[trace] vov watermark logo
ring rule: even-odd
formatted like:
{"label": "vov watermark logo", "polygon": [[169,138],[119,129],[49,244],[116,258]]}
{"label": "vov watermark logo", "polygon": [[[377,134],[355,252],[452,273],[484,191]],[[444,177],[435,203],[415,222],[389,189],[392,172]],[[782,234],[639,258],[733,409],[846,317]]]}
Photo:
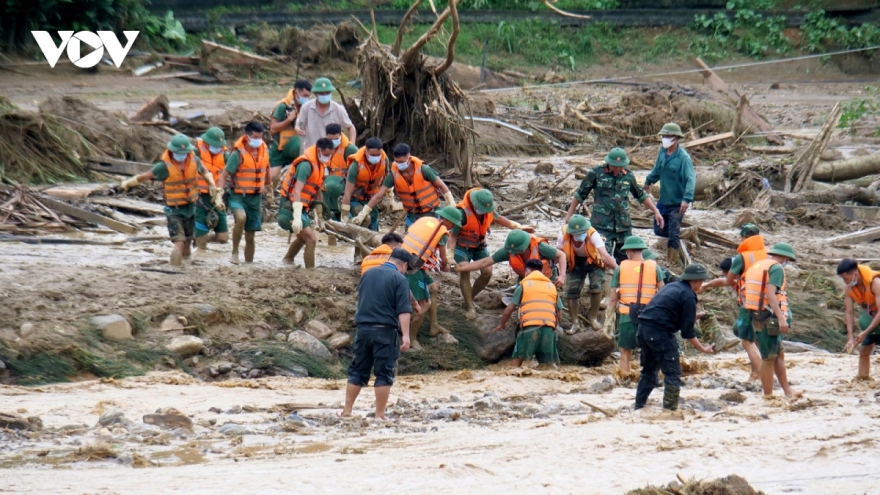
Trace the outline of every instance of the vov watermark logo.
{"label": "vov watermark logo", "polygon": [[[105,50],[109,55],[116,67],[119,68],[124,60],[138,35],[139,31],[123,31],[127,41],[126,47],[122,46],[115,33],[111,31],[98,31],[97,33],[86,31],[58,31],[58,35],[61,39],[61,45],[56,45],[49,31],[33,31],[31,32],[49,64],[53,69],[66,47],[68,57],[75,66],[82,68],[90,68],[96,66],[104,57]],[[93,51],[83,56],[81,47],[83,43],[91,47]]]}

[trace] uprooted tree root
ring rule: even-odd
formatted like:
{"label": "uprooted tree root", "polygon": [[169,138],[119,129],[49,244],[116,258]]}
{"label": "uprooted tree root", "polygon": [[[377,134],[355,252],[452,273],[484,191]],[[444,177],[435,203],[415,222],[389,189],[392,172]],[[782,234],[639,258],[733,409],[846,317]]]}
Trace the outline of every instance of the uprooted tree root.
{"label": "uprooted tree root", "polygon": [[706,481],[692,479],[681,482],[674,481],[665,486],[649,486],[627,492],[627,495],[763,495],[763,492],[755,490],[745,479],[737,475],[731,475],[724,478]]}

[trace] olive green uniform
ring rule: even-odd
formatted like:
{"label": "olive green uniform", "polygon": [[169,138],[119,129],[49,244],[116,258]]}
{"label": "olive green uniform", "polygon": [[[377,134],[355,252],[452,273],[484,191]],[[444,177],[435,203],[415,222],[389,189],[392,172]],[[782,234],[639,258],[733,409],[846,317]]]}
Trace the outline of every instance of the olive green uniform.
{"label": "olive green uniform", "polygon": [[[538,244],[539,256],[544,259],[554,261],[558,253],[557,249],[549,244],[544,242]],[[491,256],[494,263],[499,263],[509,261],[511,254],[505,246],[495,251]],[[552,269],[553,273],[551,279],[554,282],[558,274],[558,268],[555,263],[552,263]]]}
{"label": "olive green uniform", "polygon": [[[477,248],[469,248],[463,247],[457,244],[454,255],[454,259],[456,263],[476,261],[486,258],[490,256],[487,246],[485,244],[481,247]],[[463,228],[459,226],[455,226],[452,230],[452,233],[457,236]],[[463,220],[467,218],[463,208],[458,208]]]}
{"label": "olive green uniform", "polygon": [[[325,187],[324,194],[324,202],[327,206],[332,219],[339,222],[341,219],[339,207],[340,203],[341,193],[330,193]],[[354,144],[349,144],[343,152],[343,156],[346,160],[353,154],[357,153],[358,149]],[[325,186],[329,177],[334,177],[336,176],[325,175]],[[339,178],[343,180],[343,184],[341,189],[344,189],[344,178]],[[349,169],[349,176],[350,174],[350,167]]]}
{"label": "olive green uniform", "polygon": [[[281,228],[288,231],[292,231],[293,209],[291,201],[287,198],[282,196],[279,203],[278,223]],[[297,165],[296,172],[296,180],[302,183],[306,183],[311,175],[312,171],[312,165],[307,161],[302,161]],[[303,229],[311,226],[310,219],[307,211],[304,208],[301,216]]]}
{"label": "olive green uniform", "polygon": [[[279,167],[291,164],[294,159],[300,155],[300,137],[297,135],[289,140],[283,150],[278,150],[278,143],[280,138],[280,134],[272,134],[273,142],[268,146],[269,150],[269,161],[270,167]],[[271,116],[280,122],[287,120],[287,105],[283,103],[279,103],[275,108]],[[294,121],[289,125],[293,129],[296,122]]]}
{"label": "olive green uniform", "polygon": [[[261,194],[235,194],[230,186],[228,193],[228,205],[231,210],[243,210],[246,215],[246,220],[244,228],[245,232],[257,231],[261,231],[263,198]],[[239,151],[232,151],[227,158],[225,169],[230,176],[234,176],[240,166],[241,156]],[[267,177],[265,187],[271,187],[271,183]]]}
{"label": "olive green uniform", "polygon": [[[781,351],[783,336],[781,333],[774,336],[769,335],[767,328],[778,328],[779,324],[775,314],[763,322],[757,321],[752,314],[752,321],[759,350],[762,360],[770,360],[776,358]],[[779,264],[775,264],[770,267],[768,271],[768,283],[778,288],[782,287],[785,282],[785,276],[783,267]],[[790,309],[787,316],[787,323],[791,326],[792,319]]]}
{"label": "olive green uniform", "polygon": [[[617,343],[620,348],[631,350],[638,348],[637,339],[637,327],[632,321],[629,314],[624,314],[618,313],[618,338]],[[612,289],[618,289],[620,286],[620,267],[618,266],[614,271],[612,276],[611,285]],[[657,282],[662,282],[666,276],[664,271],[661,267],[657,266],[656,274]]]}
{"label": "olive green uniform", "polygon": [[[431,299],[428,286],[434,282],[433,278],[429,274],[427,270],[421,269],[411,273],[407,273],[406,276],[409,282],[411,292],[416,301],[426,301]],[[444,235],[438,242],[438,246],[445,246],[448,241],[448,235]]]}
{"label": "olive green uniform", "polygon": [[[169,235],[172,242],[183,242],[193,239],[195,234],[196,214],[196,203],[189,204],[177,207],[166,205],[164,207],[164,212],[166,216]],[[151,170],[156,181],[164,182],[170,175],[165,162],[157,162]],[[202,165],[200,160],[196,155],[197,168],[199,175],[203,174],[205,170]]]}
{"label": "olive green uniform", "polygon": [[[432,183],[439,178],[439,174],[430,167],[426,165],[422,165],[421,170],[425,181]],[[417,219],[427,216],[434,216],[434,211],[430,211],[425,213],[419,214],[407,213],[405,223],[407,230]],[[383,183],[384,187],[389,188],[389,189],[394,187],[394,176],[389,167],[389,171]]]}
{"label": "olive green uniform", "polygon": [[[555,363],[559,361],[556,339],[555,329],[546,325],[544,326],[533,326],[522,328],[518,333],[512,357],[520,359],[530,359],[533,355],[539,363]],[[511,304],[519,306],[522,300],[523,292],[522,285],[518,285],[515,290],[512,299]],[[562,309],[563,307],[561,298],[557,298],[557,308]]]}
{"label": "olive green uniform", "polygon": [[[361,194],[356,186],[350,201],[350,218],[353,218],[359,214],[366,205],[370,198],[363,201],[356,199],[356,196]],[[347,178],[347,182],[351,184],[357,184],[359,169],[358,163],[354,162],[349,167]],[[370,230],[378,231],[379,213],[379,208],[373,208],[370,213],[371,222],[369,226]],[[386,171],[390,169],[391,163],[390,158],[386,164]],[[387,179],[387,175],[383,182]]]}
{"label": "olive green uniform", "polygon": [[[756,337],[752,322],[751,313],[740,305],[736,321],[733,326],[733,331],[736,336],[741,339],[750,342],[756,342]],[[742,277],[744,270],[744,260],[742,255],[736,255],[732,260],[730,272],[737,276]]]}

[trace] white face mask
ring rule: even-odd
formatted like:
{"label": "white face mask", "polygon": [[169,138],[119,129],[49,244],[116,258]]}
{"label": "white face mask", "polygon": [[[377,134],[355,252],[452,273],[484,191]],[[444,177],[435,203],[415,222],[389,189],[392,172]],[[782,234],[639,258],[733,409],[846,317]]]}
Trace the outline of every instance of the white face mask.
{"label": "white face mask", "polygon": [[847,285],[850,287],[856,287],[858,283],[858,281],[856,277],[853,277],[853,280]]}
{"label": "white face mask", "polygon": [[577,242],[584,242],[586,238],[587,234],[585,233],[581,233],[583,234],[574,234],[573,237]]}
{"label": "white face mask", "polygon": [[665,150],[666,149],[670,148],[675,142],[675,138],[667,137],[663,137],[662,140],[662,146]]}
{"label": "white face mask", "polygon": [[306,104],[304,103],[308,102],[308,98],[304,97],[299,97],[298,96],[297,101],[300,105]]}
{"label": "white face mask", "polygon": [[339,147],[341,143],[341,138],[337,139],[333,139],[332,142],[334,147]]}
{"label": "white face mask", "polygon": [[173,159],[176,161],[181,162],[185,161],[188,155],[188,153],[172,153]]}
{"label": "white face mask", "polygon": [[330,94],[319,94],[321,95],[317,95],[317,101],[322,104],[326,104],[330,102],[332,98]]}
{"label": "white face mask", "polygon": [[220,153],[222,151],[222,147],[219,147],[209,146],[209,151],[210,153],[215,155]]}
{"label": "white face mask", "polygon": [[320,162],[323,163],[325,163],[329,162],[330,158],[330,156],[319,155],[318,157]]}
{"label": "white face mask", "polygon": [[253,138],[248,138],[248,143],[251,148],[256,148],[260,147],[262,143],[262,139],[260,138],[255,139]]}
{"label": "white face mask", "polygon": [[369,163],[374,165],[379,163],[381,159],[381,156],[373,156],[367,155],[367,160]]}
{"label": "white face mask", "polygon": [[405,170],[409,167],[409,163],[408,161],[406,162],[394,162],[396,163],[399,170],[401,171]]}

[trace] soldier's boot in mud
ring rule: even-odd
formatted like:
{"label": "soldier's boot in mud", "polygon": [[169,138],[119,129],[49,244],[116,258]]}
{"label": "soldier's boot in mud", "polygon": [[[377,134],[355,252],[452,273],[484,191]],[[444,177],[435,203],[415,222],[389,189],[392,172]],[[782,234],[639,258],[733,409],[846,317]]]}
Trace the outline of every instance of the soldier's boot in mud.
{"label": "soldier's boot in mud", "polygon": [[472,320],[476,318],[476,308],[473,299],[473,287],[471,286],[469,273],[460,273],[460,288],[465,304],[465,319]]}
{"label": "soldier's boot in mud", "polygon": [[336,246],[337,244],[337,238],[333,236],[328,235],[327,241],[327,245],[330,246]]}
{"label": "soldier's boot in mud", "polygon": [[429,336],[433,337],[445,333],[450,333],[447,329],[441,326],[438,321],[439,295],[439,288],[436,283],[433,283],[428,286],[431,299],[431,305],[428,310],[430,323]]}
{"label": "soldier's boot in mud", "polygon": [[[417,339],[419,331],[424,321],[425,317],[425,313],[416,316],[412,319],[409,332],[411,344],[410,345],[410,349],[414,351],[421,350],[421,346]],[[433,307],[436,301],[431,301],[431,304]],[[430,313],[431,308],[427,309]]]}
{"label": "soldier's boot in mud", "polygon": [[245,244],[244,253],[245,263],[252,263],[253,261],[255,250],[255,231],[245,232],[244,236],[245,238]]}
{"label": "soldier's boot in mud", "polygon": [[180,248],[176,244],[171,253],[170,258],[170,265],[173,266],[178,267],[182,266],[182,253]]}
{"label": "soldier's boot in mud", "polygon": [[728,335],[724,328],[723,329],[714,316],[710,314],[706,316],[701,320],[700,325],[703,330],[713,337],[716,352],[725,351],[733,348],[740,344],[740,339],[739,339],[732,335]]}
{"label": "soldier's boot in mud", "polygon": [[604,327],[599,323],[598,318],[600,307],[602,301],[603,295],[602,293],[590,293],[590,308],[588,314],[588,322],[592,329],[597,331],[602,329]]}
{"label": "soldier's boot in mud", "polygon": [[205,235],[196,238],[195,241],[198,252],[203,252],[207,250],[207,245],[209,241],[209,235]]}
{"label": "soldier's boot in mud", "polygon": [[315,255],[316,245],[306,244],[304,254],[304,263],[306,268],[314,268],[315,264]]}
{"label": "soldier's boot in mud", "polygon": [[293,264],[295,258],[300,251],[306,243],[298,238],[297,238],[289,245],[287,252],[282,261],[287,264]]}
{"label": "soldier's boot in mud", "polygon": [[491,280],[491,275],[486,275],[481,273],[474,282],[472,290],[472,297],[478,296],[487,286]]}
{"label": "soldier's boot in mud", "polygon": [[681,263],[681,256],[680,252],[678,248],[667,248],[667,264],[669,268],[678,267]]}
{"label": "soldier's boot in mud", "polygon": [[234,223],[232,237],[232,247],[231,262],[234,264],[240,264],[239,255],[239,248],[244,231],[244,227],[246,220],[246,214],[244,210],[238,209],[234,209]]}
{"label": "soldier's boot in mud", "polygon": [[579,319],[579,299],[568,299],[568,305],[569,315],[572,322],[570,328],[565,331],[568,335],[573,335],[580,332],[581,330]]}
{"label": "soldier's boot in mud", "polygon": [[667,410],[673,411],[677,410],[679,405],[680,387],[667,384],[666,383],[664,387],[663,404],[663,408]]}

